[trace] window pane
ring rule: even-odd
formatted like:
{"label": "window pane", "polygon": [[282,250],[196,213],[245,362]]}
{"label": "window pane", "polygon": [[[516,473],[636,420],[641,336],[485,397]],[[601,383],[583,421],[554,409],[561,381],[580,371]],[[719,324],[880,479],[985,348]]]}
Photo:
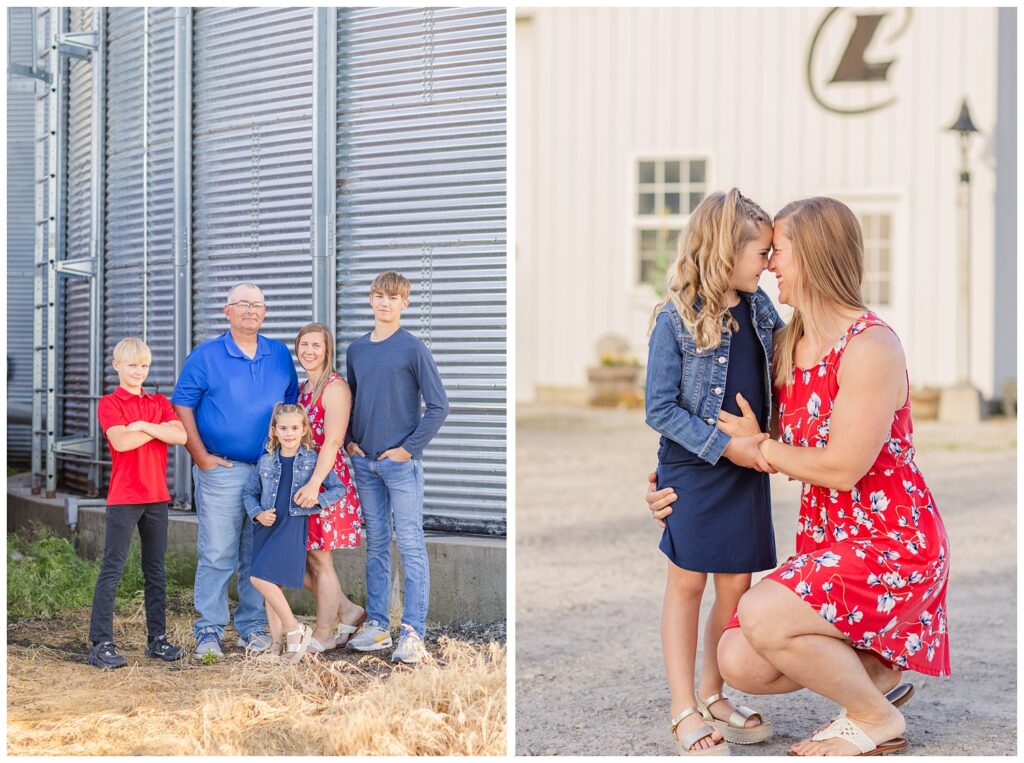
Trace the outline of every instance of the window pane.
{"label": "window pane", "polygon": [[884,305],[890,305],[890,284],[887,279],[879,281],[877,288],[877,304]]}
{"label": "window pane", "polygon": [[689,193],[689,205],[688,212],[691,212],[698,206],[704,195],[704,194],[700,192],[694,193]]}
{"label": "window pane", "polygon": [[878,246],[877,255],[877,265],[880,275],[887,276],[890,272],[890,248],[886,245]]}
{"label": "window pane", "polygon": [[655,213],[655,193],[640,193],[638,199],[638,214],[645,215],[650,215]]}
{"label": "window pane", "polygon": [[655,183],[655,162],[649,161],[641,161],[639,164],[639,172],[638,177],[640,183]]}
{"label": "window pane", "polygon": [[640,249],[642,253],[653,253],[657,250],[658,242],[658,232],[655,230],[640,230]]}
{"label": "window pane", "polygon": [[705,160],[694,160],[689,163],[689,179],[691,183],[705,183]]}
{"label": "window pane", "polygon": [[680,215],[680,193],[666,193],[664,197],[665,199],[664,209],[666,214],[671,215]]}
{"label": "window pane", "polygon": [[862,233],[866,244],[869,240],[873,240],[875,236],[874,229],[875,231],[875,216],[871,214],[864,214],[861,218]]}
{"label": "window pane", "polygon": [[678,241],[681,233],[681,229],[672,229],[668,231],[668,250],[673,259],[676,255],[678,245]]}
{"label": "window pane", "polygon": [[680,182],[680,170],[681,162],[677,161],[666,161],[664,165],[665,178],[664,179],[666,184],[676,184]]}
{"label": "window pane", "polygon": [[880,220],[880,238],[881,238],[887,241],[891,238],[891,215],[887,214],[883,214],[879,216]]}

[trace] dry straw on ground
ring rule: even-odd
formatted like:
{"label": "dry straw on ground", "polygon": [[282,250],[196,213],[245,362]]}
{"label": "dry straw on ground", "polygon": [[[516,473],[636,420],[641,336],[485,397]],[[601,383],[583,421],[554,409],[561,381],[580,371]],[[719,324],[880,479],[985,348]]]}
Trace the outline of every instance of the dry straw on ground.
{"label": "dry straw on ground", "polygon": [[[116,639],[130,666],[114,671],[101,671],[84,663],[88,610],[59,621],[20,624],[8,630],[8,753],[14,755],[151,755],[155,754],[276,755],[504,755],[506,748],[506,661],[504,645],[442,638],[430,648],[431,658],[415,668],[393,667],[382,657],[337,651],[306,659],[296,668],[242,655],[240,650],[227,650],[224,661],[207,667],[192,659],[169,665],[142,656],[144,624],[140,613],[117,623]],[[168,635],[182,643],[191,643],[187,615],[172,616]]]}

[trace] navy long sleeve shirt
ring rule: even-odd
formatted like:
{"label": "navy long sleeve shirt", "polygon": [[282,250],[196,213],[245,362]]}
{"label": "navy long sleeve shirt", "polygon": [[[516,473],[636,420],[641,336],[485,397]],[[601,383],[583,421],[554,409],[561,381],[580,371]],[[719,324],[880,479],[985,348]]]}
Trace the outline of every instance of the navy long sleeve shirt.
{"label": "navy long sleeve shirt", "polygon": [[[376,459],[383,451],[400,446],[419,459],[425,447],[438,431],[451,409],[438,371],[430,352],[423,342],[404,329],[400,329],[385,340],[377,342],[370,341],[370,334],[363,335],[351,343],[347,352],[347,380],[354,399],[348,440],[357,442],[369,459]],[[420,415],[420,397],[426,405],[425,414]]]}

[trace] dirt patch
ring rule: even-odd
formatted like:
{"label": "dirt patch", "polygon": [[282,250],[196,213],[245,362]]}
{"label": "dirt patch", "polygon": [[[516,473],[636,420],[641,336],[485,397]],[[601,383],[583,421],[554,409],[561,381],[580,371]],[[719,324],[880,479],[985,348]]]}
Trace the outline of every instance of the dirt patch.
{"label": "dirt patch", "polygon": [[[642,411],[539,408],[520,409],[517,424],[517,501],[516,752],[520,755],[675,755],[668,727],[669,696],[661,661],[659,626],[666,560],[657,547],[661,532],[650,519],[642,499],[647,474],[655,463],[658,436],[644,425]],[[991,420],[972,428],[920,422],[915,437],[919,463],[942,513],[951,539],[951,577],[948,591],[952,676],[941,679],[907,672],[918,692],[904,708],[911,755],[1015,755],[1017,750],[1016,551],[1016,420]],[[831,702],[805,691],[787,695],[756,697],[730,692],[772,720],[776,733],[767,743],[749,746],[732,745],[732,755],[780,755],[836,712]],[[779,559],[792,554],[800,486],[778,475],[772,477],[773,513]],[[706,618],[711,596],[710,589],[702,607]]]}
{"label": "dirt patch", "polygon": [[[12,755],[343,755],[368,754],[409,755],[503,755],[506,751],[506,664],[504,623],[428,629],[426,642],[431,658],[415,668],[391,665],[388,651],[367,654],[338,650],[306,659],[296,668],[249,657],[234,645],[236,636],[230,627],[224,637],[225,658],[216,665],[201,665],[194,657],[171,664],[144,657],[145,619],[141,604],[135,612],[121,613],[115,618],[115,639],[128,667],[104,672],[86,664],[89,610],[76,610],[60,620],[22,622],[8,627],[8,753]],[[169,606],[168,635],[172,642],[191,647],[191,598],[177,596]]]}

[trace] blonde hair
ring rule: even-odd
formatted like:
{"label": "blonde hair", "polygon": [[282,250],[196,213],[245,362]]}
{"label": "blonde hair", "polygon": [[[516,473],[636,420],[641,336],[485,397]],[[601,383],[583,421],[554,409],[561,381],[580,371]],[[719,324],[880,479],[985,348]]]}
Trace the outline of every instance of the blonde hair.
{"label": "blonde hair", "polygon": [[[721,344],[721,335],[726,326],[725,318],[728,310],[724,297],[728,291],[737,253],[758,235],[761,226],[771,226],[771,217],[758,205],[734,187],[728,193],[716,192],[705,197],[693,212],[685,229],[679,240],[677,257],[666,275],[666,298],[655,307],[650,324],[651,329],[660,310],[671,301],[676,307],[684,325],[691,334],[698,349],[716,348]],[[738,330],[738,324],[729,316],[728,329],[734,332]]]}
{"label": "blonde hair", "polygon": [[392,271],[387,271],[376,276],[371,285],[370,290],[371,295],[378,292],[382,293],[389,296],[397,295],[407,299],[411,292],[411,284],[409,280],[399,273]]}
{"label": "blonde hair", "polygon": [[300,329],[294,341],[294,347],[297,359],[299,355],[299,344],[302,337],[306,334],[318,332],[322,334],[325,345],[325,354],[324,363],[316,382],[311,391],[310,405],[314,404],[318,399],[327,385],[331,373],[335,372],[335,345],[333,335],[329,327],[321,323],[308,323]]}
{"label": "blonde hair", "polygon": [[130,337],[120,340],[115,346],[113,352],[113,360],[120,362],[152,361],[152,356],[151,351],[147,344],[140,339],[134,337]]}
{"label": "blonde hair", "polygon": [[793,285],[795,301],[798,305],[776,344],[774,378],[775,386],[782,387],[792,385],[795,347],[813,321],[809,316],[820,313],[821,307],[829,303],[860,310],[866,309],[861,294],[863,267],[863,244],[860,224],[850,208],[838,200],[827,197],[814,197],[789,203],[776,214],[775,225],[786,224],[784,235],[790,239],[797,275]]}
{"label": "blonde hair", "polygon": [[275,434],[274,429],[280,417],[284,415],[295,414],[301,416],[304,430],[300,445],[312,450],[313,446],[312,431],[305,408],[300,405],[295,404],[277,403],[274,407],[270,422],[266,446],[267,453],[273,453],[281,446]]}

